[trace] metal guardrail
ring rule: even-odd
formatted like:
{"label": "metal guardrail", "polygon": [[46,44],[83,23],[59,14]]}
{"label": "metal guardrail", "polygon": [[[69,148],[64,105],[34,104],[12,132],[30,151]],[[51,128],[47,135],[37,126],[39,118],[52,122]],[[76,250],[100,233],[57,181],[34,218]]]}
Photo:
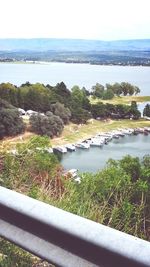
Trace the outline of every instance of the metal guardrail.
{"label": "metal guardrail", "polygon": [[0,236],[10,241],[45,260],[58,266],[71,267],[92,267],[96,266],[109,267],[127,267],[150,266],[150,243],[135,237],[113,229],[62,210],[8,189],[0,187]]}

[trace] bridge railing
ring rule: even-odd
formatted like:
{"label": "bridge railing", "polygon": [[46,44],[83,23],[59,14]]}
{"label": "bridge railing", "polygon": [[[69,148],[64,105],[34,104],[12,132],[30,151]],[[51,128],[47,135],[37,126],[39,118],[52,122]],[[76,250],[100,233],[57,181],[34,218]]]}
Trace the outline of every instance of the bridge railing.
{"label": "bridge railing", "polygon": [[106,267],[127,267],[150,266],[150,243],[135,237],[116,230],[57,208],[8,189],[0,187],[0,236],[12,242],[22,248],[57,266],[72,267],[90,267],[99,266]]}

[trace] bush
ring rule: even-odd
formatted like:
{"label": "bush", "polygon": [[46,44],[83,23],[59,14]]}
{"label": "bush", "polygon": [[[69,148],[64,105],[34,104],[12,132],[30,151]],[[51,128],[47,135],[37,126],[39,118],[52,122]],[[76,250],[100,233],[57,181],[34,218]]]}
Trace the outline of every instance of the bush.
{"label": "bush", "polygon": [[145,116],[150,117],[150,104],[147,104],[144,109],[143,112],[143,116]]}
{"label": "bush", "polygon": [[0,137],[1,139],[6,136],[14,136],[18,134],[23,133],[25,129],[25,124],[23,122],[22,118],[19,117],[19,112],[15,109],[2,108],[1,110],[0,108]]}
{"label": "bush", "polygon": [[103,96],[104,101],[105,100],[112,99],[114,97],[114,93],[112,89],[106,89],[108,90],[104,91]]}
{"label": "bush", "polygon": [[39,114],[33,114],[30,118],[31,131],[32,131],[40,135],[46,135],[50,137],[59,136],[61,134],[64,127],[64,126],[63,122],[61,118],[55,115],[48,116]]}
{"label": "bush", "polygon": [[71,113],[69,109],[64,107],[64,104],[62,104],[58,102],[56,104],[52,104],[52,107],[51,108],[53,113],[57,116],[58,116],[63,120],[64,124],[68,124],[71,116]]}

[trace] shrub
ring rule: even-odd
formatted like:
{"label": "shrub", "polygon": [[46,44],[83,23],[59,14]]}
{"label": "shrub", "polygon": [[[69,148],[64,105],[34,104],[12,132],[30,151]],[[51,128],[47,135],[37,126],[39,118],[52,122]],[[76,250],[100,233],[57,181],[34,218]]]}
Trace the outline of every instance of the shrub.
{"label": "shrub", "polygon": [[48,116],[39,114],[32,114],[30,118],[31,131],[32,131],[40,135],[46,135],[50,137],[59,136],[61,134],[64,127],[64,126],[63,122],[61,118],[55,115]]}

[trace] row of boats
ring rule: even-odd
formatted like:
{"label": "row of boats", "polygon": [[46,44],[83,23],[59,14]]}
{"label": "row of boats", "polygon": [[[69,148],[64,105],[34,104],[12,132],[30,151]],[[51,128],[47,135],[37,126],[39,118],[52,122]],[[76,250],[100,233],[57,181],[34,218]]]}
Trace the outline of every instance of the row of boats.
{"label": "row of boats", "polygon": [[140,133],[147,135],[150,133],[150,127],[146,127],[142,128],[134,128],[136,129],[127,128],[114,130],[110,132],[99,133],[93,137],[87,139],[81,142],[79,142],[75,144],[67,144],[63,146],[58,146],[53,148],[53,150],[54,152],[67,153],[67,151],[76,151],[76,149],[88,149],[93,146],[96,146],[101,147],[105,144],[109,144],[107,143],[113,139],[113,138],[118,139],[121,137],[123,137],[126,135],[136,135]]}

